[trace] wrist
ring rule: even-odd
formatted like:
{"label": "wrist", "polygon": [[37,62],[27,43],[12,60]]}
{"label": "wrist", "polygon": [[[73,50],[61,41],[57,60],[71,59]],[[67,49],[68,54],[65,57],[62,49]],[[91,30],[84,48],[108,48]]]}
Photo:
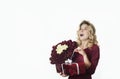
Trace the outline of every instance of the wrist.
{"label": "wrist", "polygon": [[87,57],[87,55],[85,54],[83,54],[83,57]]}

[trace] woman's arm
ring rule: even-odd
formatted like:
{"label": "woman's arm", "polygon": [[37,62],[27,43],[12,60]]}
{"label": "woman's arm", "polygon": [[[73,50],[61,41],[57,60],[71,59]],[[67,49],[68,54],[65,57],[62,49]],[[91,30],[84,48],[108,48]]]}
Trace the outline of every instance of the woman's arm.
{"label": "woman's arm", "polygon": [[87,69],[91,66],[91,62],[89,60],[87,55],[85,55],[87,54],[83,55],[83,57],[86,68]]}
{"label": "woman's arm", "polygon": [[79,49],[79,53],[83,56],[84,62],[82,62],[78,63],[80,68],[81,73],[84,74],[84,73],[93,74],[94,73],[98,63],[100,56],[100,51],[98,46],[96,45],[95,45],[89,50],[92,50],[91,55],[91,59],[89,60],[87,55],[84,51],[80,51]]}
{"label": "woman's arm", "polygon": [[92,56],[90,60],[91,61],[91,65],[86,71],[86,73],[91,74],[93,74],[95,72],[97,65],[99,61],[100,55],[100,51],[98,46],[96,44],[92,49]]}
{"label": "woman's arm", "polygon": [[83,56],[85,67],[86,65],[86,69],[88,69],[91,65],[91,64],[90,60],[89,60],[87,55],[83,49],[75,49],[75,52],[77,52]]}

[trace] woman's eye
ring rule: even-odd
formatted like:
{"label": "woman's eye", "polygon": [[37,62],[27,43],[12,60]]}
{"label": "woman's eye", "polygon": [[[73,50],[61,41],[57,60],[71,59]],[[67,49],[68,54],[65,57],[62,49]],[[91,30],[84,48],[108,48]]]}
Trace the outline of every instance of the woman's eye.
{"label": "woman's eye", "polygon": [[86,27],[84,30],[88,30]]}
{"label": "woman's eye", "polygon": [[83,30],[88,30],[86,28],[84,29],[80,29]]}

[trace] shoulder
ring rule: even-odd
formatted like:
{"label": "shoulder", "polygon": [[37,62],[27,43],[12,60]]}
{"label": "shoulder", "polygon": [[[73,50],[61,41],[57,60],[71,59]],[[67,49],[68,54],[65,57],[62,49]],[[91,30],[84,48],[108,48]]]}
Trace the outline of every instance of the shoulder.
{"label": "shoulder", "polygon": [[100,49],[98,45],[95,44],[91,47],[92,53],[94,56],[95,54],[98,55],[100,54]]}
{"label": "shoulder", "polygon": [[93,44],[92,48],[91,46],[92,50],[99,50],[100,49],[98,45],[97,44]]}

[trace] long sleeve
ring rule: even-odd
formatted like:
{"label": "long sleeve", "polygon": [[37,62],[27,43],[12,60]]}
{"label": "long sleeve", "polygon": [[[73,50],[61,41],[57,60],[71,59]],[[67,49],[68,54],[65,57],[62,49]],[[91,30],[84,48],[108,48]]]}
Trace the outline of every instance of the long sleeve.
{"label": "long sleeve", "polygon": [[90,58],[91,65],[86,71],[86,73],[91,74],[93,74],[95,71],[100,57],[100,51],[98,46],[94,46],[92,50],[91,60]]}

